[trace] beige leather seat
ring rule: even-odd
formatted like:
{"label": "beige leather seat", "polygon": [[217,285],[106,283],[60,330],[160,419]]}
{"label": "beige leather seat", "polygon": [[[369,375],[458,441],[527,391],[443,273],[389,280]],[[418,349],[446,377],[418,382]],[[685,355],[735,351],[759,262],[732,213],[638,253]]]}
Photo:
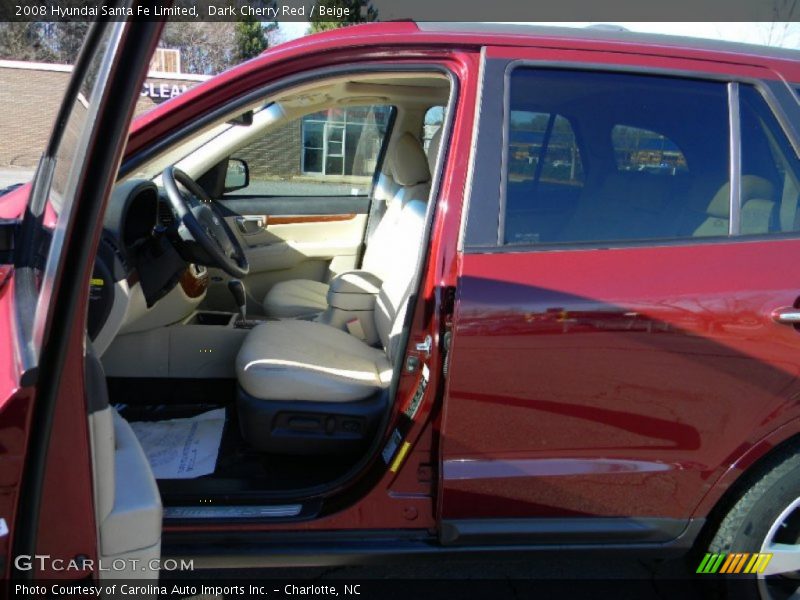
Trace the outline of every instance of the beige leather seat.
{"label": "beige leather seat", "polygon": [[288,318],[313,316],[324,310],[327,306],[327,296],[329,288],[329,284],[317,281],[305,279],[296,279],[276,283],[267,294],[263,303],[265,314],[274,318]]}
{"label": "beige leather seat", "polygon": [[[383,280],[390,269],[396,238],[395,231],[402,208],[411,198],[426,199],[430,189],[430,172],[426,155],[419,141],[410,134],[405,132],[397,141],[392,149],[389,166],[397,189],[382,218],[368,242],[360,270],[368,271]],[[271,317],[282,318],[302,317],[314,315],[326,309],[329,284],[311,280],[300,279],[281,282],[274,285],[267,294],[263,303],[265,314]]]}
{"label": "beige leather seat", "polygon": [[402,350],[399,345],[409,298],[422,246],[427,197],[407,199],[397,214],[391,267],[374,298],[374,327],[378,334],[380,347],[373,347],[344,331],[320,322],[296,320],[273,321],[261,324],[249,332],[237,356],[236,368],[239,385],[238,408],[242,434],[245,440],[260,451],[291,454],[314,454],[355,451],[370,439],[386,409],[388,400],[385,391],[391,383],[393,361]]}
{"label": "beige leather seat", "polygon": [[442,134],[443,130],[441,125],[434,133],[430,140],[428,148],[426,151],[429,169],[431,176],[435,173],[442,139]]}
{"label": "beige leather seat", "polygon": [[[768,234],[775,204],[773,200],[774,186],[766,179],[752,175],[744,175],[741,179],[741,233],[746,234]],[[715,236],[727,236],[729,231],[730,195],[730,184],[726,183],[716,193],[706,209],[707,217],[693,232],[694,237]]]}

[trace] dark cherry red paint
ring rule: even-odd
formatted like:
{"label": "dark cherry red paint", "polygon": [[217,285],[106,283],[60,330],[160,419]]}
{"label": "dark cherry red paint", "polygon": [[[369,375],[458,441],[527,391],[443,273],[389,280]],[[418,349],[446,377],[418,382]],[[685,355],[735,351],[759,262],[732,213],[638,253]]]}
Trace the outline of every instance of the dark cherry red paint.
{"label": "dark cherry red paint", "polygon": [[[481,48],[489,46],[487,56],[556,62],[581,62],[800,81],[800,64],[793,61],[694,49],[559,37],[421,31],[412,23],[386,23],[330,32],[282,45],[159,106],[133,123],[126,153],[130,157],[213,109],[285,76],[333,65],[433,64],[447,66],[458,78],[459,94],[446,165],[441,180],[427,263],[409,344],[433,335],[431,392],[408,438],[415,446],[398,474],[388,473],[353,505],[323,519],[295,524],[243,524],[235,529],[435,529],[442,518],[527,517],[576,515],[689,517],[705,515],[742,471],[776,445],[800,432],[800,332],[770,319],[772,309],[795,304],[800,294],[800,240],[616,249],[604,252],[564,251],[464,255],[457,250],[473,140]],[[80,374],[84,323],[79,319],[73,335],[51,450],[48,477],[50,500],[73,499],[81,504],[66,511],[62,502],[49,500],[44,508],[40,551],[63,557],[93,547],[85,537],[94,531],[90,493],[90,466],[85,459],[66,465],[65,456],[88,457],[83,380]],[[14,322],[13,271],[0,266],[0,331],[9,343],[0,344],[0,515],[13,522],[34,389],[23,389],[12,339]],[[448,382],[440,377],[441,292],[450,286],[458,289]],[[27,186],[2,197],[0,217],[15,217],[24,208]],[[402,376],[396,406],[406,403],[415,388],[415,374]],[[183,530],[234,529],[229,525],[181,526]],[[431,485],[418,483],[419,469],[433,471]],[[8,556],[11,535],[0,540]]]}

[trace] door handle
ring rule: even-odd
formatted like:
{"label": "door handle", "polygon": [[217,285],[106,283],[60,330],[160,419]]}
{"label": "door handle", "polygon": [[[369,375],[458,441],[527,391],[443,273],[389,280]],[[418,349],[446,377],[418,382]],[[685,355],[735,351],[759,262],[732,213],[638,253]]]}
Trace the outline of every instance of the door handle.
{"label": "door handle", "polygon": [[235,221],[237,227],[241,233],[247,235],[256,233],[265,227],[266,217],[248,217],[236,216]]}
{"label": "door handle", "polygon": [[794,325],[800,325],[800,308],[788,307],[773,309],[771,316],[774,321],[781,324]]}

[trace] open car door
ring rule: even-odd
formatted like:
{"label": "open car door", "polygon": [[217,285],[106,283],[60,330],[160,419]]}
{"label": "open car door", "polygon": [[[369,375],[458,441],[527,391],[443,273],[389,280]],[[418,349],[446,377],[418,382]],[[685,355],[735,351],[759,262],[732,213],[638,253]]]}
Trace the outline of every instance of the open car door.
{"label": "open car door", "polygon": [[[157,579],[161,529],[161,502],[150,467],[130,427],[109,407],[102,370],[86,338],[86,319],[91,273],[101,231],[100,222],[119,166],[135,104],[163,23],[104,21],[92,25],[76,63],[47,146],[39,162],[18,227],[13,274],[7,290],[12,288],[13,368],[17,393],[6,399],[5,416],[24,431],[24,466],[16,482],[14,516],[9,515],[14,561],[5,561],[14,584],[52,576],[63,580],[113,577]],[[130,14],[137,14],[138,0],[121,0],[107,3]]]}

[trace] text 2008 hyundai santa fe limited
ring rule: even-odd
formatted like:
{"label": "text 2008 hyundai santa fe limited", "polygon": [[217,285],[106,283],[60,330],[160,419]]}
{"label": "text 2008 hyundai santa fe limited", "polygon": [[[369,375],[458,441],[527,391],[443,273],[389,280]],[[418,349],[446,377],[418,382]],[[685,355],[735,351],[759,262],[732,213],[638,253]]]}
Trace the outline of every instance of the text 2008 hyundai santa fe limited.
{"label": "text 2008 hyundai santa fe limited", "polygon": [[[3,196],[0,376],[0,512],[10,531],[2,538],[5,570],[19,577],[85,577],[30,558],[40,555],[87,565],[192,559],[198,567],[346,563],[369,557],[547,549],[647,551],[666,556],[695,551],[692,570],[723,573],[756,596],[783,592],[800,566],[800,114],[798,53],[619,33],[545,31],[516,26],[419,25],[406,22],[351,27],[280,45],[129,122],[161,23],[108,23],[92,29],[32,184]],[[143,576],[132,569],[93,569],[95,578]]]}

